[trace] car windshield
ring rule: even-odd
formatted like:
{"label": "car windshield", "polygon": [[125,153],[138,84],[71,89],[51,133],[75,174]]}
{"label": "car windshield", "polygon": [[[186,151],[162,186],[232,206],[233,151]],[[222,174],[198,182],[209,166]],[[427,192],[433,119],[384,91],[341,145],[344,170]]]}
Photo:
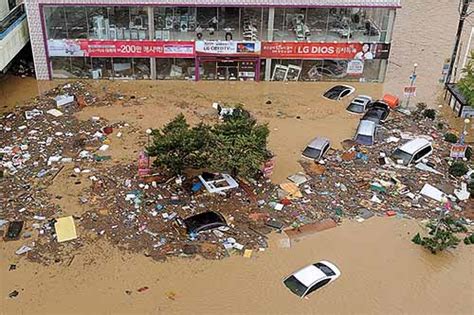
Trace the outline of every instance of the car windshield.
{"label": "car windshield", "polygon": [[330,89],[324,93],[324,97],[334,100],[337,100],[342,92],[347,89],[347,87],[341,86],[334,86],[334,87]]}
{"label": "car windshield", "polygon": [[364,107],[363,105],[351,103],[348,107],[348,110],[352,112],[361,113],[364,111]]}
{"label": "car windshield", "polygon": [[284,281],[285,286],[289,288],[293,293],[301,297],[303,296],[307,289],[307,287],[305,286],[293,276],[291,276]]}
{"label": "car windshield", "polygon": [[401,160],[403,161],[403,165],[408,165],[409,161],[410,162],[412,155],[398,148],[398,149],[395,150],[391,156],[391,158],[395,161]]}
{"label": "car windshield", "polygon": [[365,145],[372,145],[373,143],[373,138],[372,136],[364,135],[358,134],[360,135],[357,135],[356,139],[355,139],[357,143]]}
{"label": "car windshield", "polygon": [[320,157],[321,151],[318,149],[313,148],[309,147],[308,147],[302,152],[303,156],[311,158],[316,159]]}
{"label": "car windshield", "polygon": [[320,263],[317,263],[313,265],[318,268],[327,276],[334,276],[335,274],[333,270],[324,264]]}

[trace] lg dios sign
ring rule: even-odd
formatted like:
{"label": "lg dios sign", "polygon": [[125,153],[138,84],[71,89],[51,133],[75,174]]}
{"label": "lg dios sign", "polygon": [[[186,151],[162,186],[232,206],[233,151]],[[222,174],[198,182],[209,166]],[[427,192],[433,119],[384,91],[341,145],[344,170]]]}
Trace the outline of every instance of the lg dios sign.
{"label": "lg dios sign", "polygon": [[354,57],[358,51],[362,49],[362,44],[356,43],[285,43],[265,42],[262,46],[262,57],[273,58],[341,58],[339,59],[345,58],[350,59]]}
{"label": "lg dios sign", "polygon": [[333,54],[346,53],[350,53],[355,52],[355,49],[354,49],[350,47],[344,47],[324,46],[299,46],[294,49],[296,49],[295,53],[300,54]]}

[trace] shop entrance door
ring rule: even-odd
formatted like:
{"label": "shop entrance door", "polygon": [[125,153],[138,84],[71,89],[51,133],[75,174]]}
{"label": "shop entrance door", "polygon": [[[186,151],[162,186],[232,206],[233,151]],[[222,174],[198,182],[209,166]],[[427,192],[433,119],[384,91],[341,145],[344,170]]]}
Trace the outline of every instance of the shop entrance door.
{"label": "shop entrance door", "polygon": [[221,61],[217,62],[217,78],[220,80],[237,80],[238,76],[238,63],[235,61]]}

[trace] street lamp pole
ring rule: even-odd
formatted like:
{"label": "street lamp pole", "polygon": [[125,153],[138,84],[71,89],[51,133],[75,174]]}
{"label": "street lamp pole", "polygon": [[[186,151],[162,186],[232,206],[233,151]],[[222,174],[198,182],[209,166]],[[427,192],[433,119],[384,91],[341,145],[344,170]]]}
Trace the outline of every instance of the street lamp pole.
{"label": "street lamp pole", "polygon": [[460,41],[463,29],[465,19],[469,15],[468,12],[469,5],[472,0],[459,0],[462,1],[462,7],[460,11],[460,15],[456,37],[454,48],[452,54],[450,61],[450,63],[445,83],[451,83],[451,82],[454,66],[459,48]]}
{"label": "street lamp pole", "polygon": [[462,134],[460,136],[460,144],[463,145],[464,145],[465,137],[467,134],[467,126],[470,122],[470,120],[466,118],[464,121],[464,124]]}
{"label": "street lamp pole", "polygon": [[417,63],[415,63],[414,66],[413,71],[410,77],[410,89],[407,97],[406,108],[410,107],[409,106],[410,101],[412,92],[412,89],[415,83],[417,74],[416,76]]}

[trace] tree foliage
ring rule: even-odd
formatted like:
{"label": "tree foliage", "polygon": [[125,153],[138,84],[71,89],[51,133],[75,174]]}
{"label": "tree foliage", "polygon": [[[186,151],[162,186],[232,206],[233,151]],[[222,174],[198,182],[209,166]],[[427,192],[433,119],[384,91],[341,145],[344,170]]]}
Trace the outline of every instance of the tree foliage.
{"label": "tree foliage", "polygon": [[181,174],[184,169],[188,167],[193,167],[197,168],[201,167],[207,162],[209,149],[212,144],[211,128],[203,123],[191,128],[185,119],[184,115],[180,114],[167,124],[160,130],[153,130],[152,134],[153,138],[153,144],[146,149],[150,156],[156,157],[153,165],[162,167],[174,174]]}
{"label": "tree foliage", "polygon": [[212,154],[213,159],[211,164],[214,169],[218,171],[229,171],[233,176],[242,175],[246,177],[255,177],[259,171],[264,161],[270,157],[270,153],[267,149],[267,140],[269,133],[268,126],[260,124],[245,111],[239,108],[232,114],[225,116],[223,123],[216,125],[213,131],[218,144],[214,147]]}
{"label": "tree foliage", "polygon": [[412,242],[425,248],[431,251],[431,253],[435,254],[447,248],[455,248],[459,244],[461,240],[456,236],[456,233],[463,233],[467,232],[467,228],[463,224],[456,220],[451,216],[447,216],[431,221],[426,225],[429,230],[428,235],[423,237],[418,233],[413,237]]}
{"label": "tree foliage", "polygon": [[267,125],[258,124],[256,120],[246,111],[242,107],[237,107],[232,114],[224,116],[224,121],[213,126],[201,123],[194,127],[190,127],[183,115],[179,115],[161,129],[153,131],[153,143],[147,150],[151,156],[156,157],[153,165],[161,167],[175,174],[181,174],[187,168],[206,168],[213,171],[228,172],[235,176],[240,175],[247,177],[254,177],[259,171],[264,161],[271,157],[267,147],[267,140],[269,133]]}
{"label": "tree foliage", "polygon": [[465,97],[467,102],[469,106],[474,106],[474,49],[470,54],[470,59],[466,66],[462,71],[464,74],[464,78],[460,79],[457,85],[460,91]]}
{"label": "tree foliage", "polygon": [[455,161],[449,168],[449,173],[454,176],[456,177],[460,177],[466,174],[468,171],[469,170],[465,163],[464,163],[460,161]]}

